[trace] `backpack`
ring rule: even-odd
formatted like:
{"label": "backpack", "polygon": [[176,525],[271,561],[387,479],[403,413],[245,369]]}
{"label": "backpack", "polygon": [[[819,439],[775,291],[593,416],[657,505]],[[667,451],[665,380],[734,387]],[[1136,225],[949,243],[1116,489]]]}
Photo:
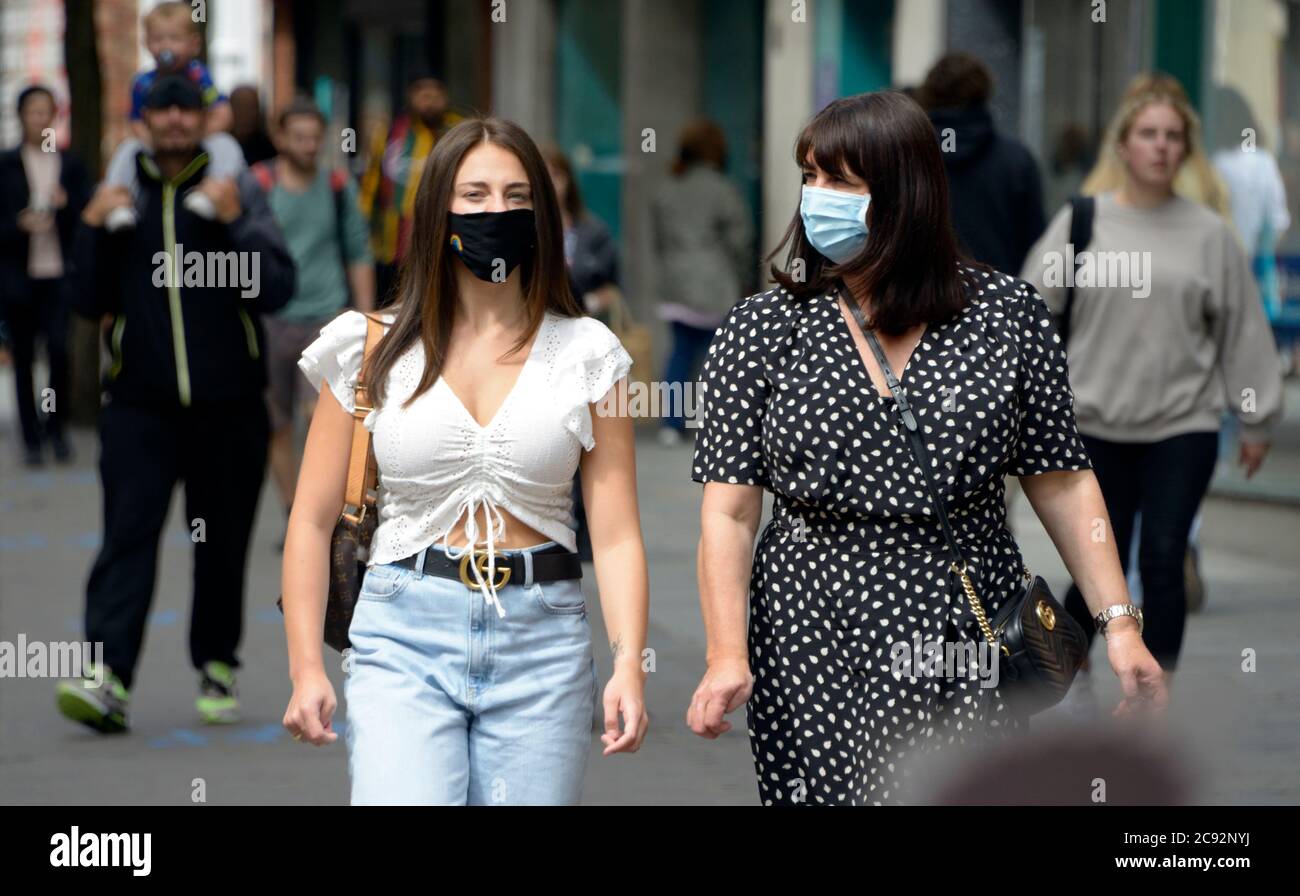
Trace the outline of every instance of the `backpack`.
{"label": "backpack", "polygon": [[[1095,196],[1072,196],[1069,201],[1071,212],[1069,235],[1069,243],[1074,247],[1076,271],[1079,263],[1079,255],[1086,249],[1092,238],[1096,206]],[[1065,299],[1059,327],[1059,333],[1063,348],[1068,345],[1071,326],[1071,320],[1075,297],[1074,278],[1070,277],[1070,285],[1066,286]]]}
{"label": "backpack", "polygon": [[[334,202],[335,236],[344,270],[344,287],[351,303],[351,292],[346,270],[347,266],[344,240],[345,188],[348,182],[348,173],[344,169],[336,168],[329,171],[329,183]],[[264,193],[269,195],[277,183],[276,166],[273,159],[253,164],[250,169]]]}

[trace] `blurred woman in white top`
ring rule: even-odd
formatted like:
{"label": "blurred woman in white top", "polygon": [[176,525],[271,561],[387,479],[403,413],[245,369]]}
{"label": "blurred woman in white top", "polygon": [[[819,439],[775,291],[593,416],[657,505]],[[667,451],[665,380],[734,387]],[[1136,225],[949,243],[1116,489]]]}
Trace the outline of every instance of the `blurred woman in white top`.
{"label": "blurred woman in white top", "polygon": [[[1233,87],[1219,84],[1213,91],[1216,127],[1215,150],[1212,157],[1213,164],[1228,186],[1233,224],[1251,261],[1261,300],[1271,321],[1276,321],[1281,316],[1282,308],[1276,261],[1276,248],[1291,223],[1285,184],[1275,157],[1264,144],[1266,139],[1245,97]],[[1295,370],[1296,360],[1289,344],[1285,347]]]}
{"label": "blurred woman in white top", "polygon": [[[373,409],[366,416],[379,472],[378,520],[344,663],[352,803],[577,803],[591,740],[596,673],[573,533],[572,480],[580,472],[603,615],[613,653],[613,673],[604,691],[604,754],[636,751],[646,732],[641,655],[646,635],[648,579],[637,505],[632,424],[622,409],[630,358],[606,326],[581,314],[568,286],[557,197],[539,151],[521,127],[490,117],[460,123],[441,138],[427,160],[416,199],[413,239],[394,306],[378,317],[387,327],[366,372]],[[331,535],[342,505],[366,320],[351,310],[333,321],[304,353],[299,366],[322,391],[308,439],[286,540],[283,588],[293,694],[283,722],[296,737],[318,745],[334,742],[335,694],[324,670],[321,647]]]}

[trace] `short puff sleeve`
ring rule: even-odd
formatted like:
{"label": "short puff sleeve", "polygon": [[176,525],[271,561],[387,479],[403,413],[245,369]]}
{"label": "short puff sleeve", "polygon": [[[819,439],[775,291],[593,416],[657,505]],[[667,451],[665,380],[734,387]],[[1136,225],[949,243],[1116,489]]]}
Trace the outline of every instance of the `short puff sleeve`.
{"label": "short puff sleeve", "polygon": [[1077,429],[1065,350],[1044,299],[1028,283],[1017,281],[1009,320],[1020,354],[1018,431],[1014,449],[1006,471],[1009,475],[1022,476],[1054,471],[1073,471],[1091,469],[1092,465]]}
{"label": "short puff sleeve", "polygon": [[356,310],[346,310],[320,330],[320,336],[303,351],[297,365],[318,392],[325,383],[341,406],[350,413],[355,410],[355,388],[363,357],[367,326],[367,318]]}
{"label": "short puff sleeve", "polygon": [[601,322],[591,317],[571,318],[571,337],[561,350],[556,363],[555,387],[564,407],[564,425],[578,440],[586,451],[591,451],[595,446],[590,405],[601,401],[618,381],[629,374],[633,361],[615,334]]}
{"label": "short puff sleeve", "polygon": [[709,347],[701,375],[701,424],[695,440],[692,477],[694,481],[771,486],[764,456],[762,427],[771,386],[766,374],[764,343],[761,335],[765,325],[755,301],[757,296],[738,302],[716,333]]}

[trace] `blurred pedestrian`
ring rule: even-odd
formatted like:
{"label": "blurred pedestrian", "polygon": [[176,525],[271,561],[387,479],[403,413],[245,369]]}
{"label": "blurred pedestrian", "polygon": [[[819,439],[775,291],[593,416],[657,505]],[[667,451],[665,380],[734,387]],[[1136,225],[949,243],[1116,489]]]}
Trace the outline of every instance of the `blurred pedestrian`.
{"label": "blurred pedestrian", "polygon": [[[41,443],[47,439],[57,461],[67,463],[73,454],[65,436],[60,404],[66,410],[70,401],[68,341],[70,300],[65,285],[76,222],[87,200],[88,184],[85,169],[73,153],[58,150],[52,130],[57,109],[52,91],[41,85],[30,85],[19,93],[16,107],[23,132],[19,146],[0,154],[0,317],[5,322],[6,341],[12,348],[16,399],[26,464],[31,468],[43,463]],[[50,397],[41,399],[48,413],[39,414],[34,395],[33,370],[38,339],[44,345],[48,368]]]}
{"label": "blurred pedestrian", "polygon": [[565,256],[571,289],[575,297],[588,313],[607,323],[609,306],[621,299],[619,292],[619,264],[618,249],[606,224],[585,206],[568,157],[556,147],[550,147],[543,153],[555,188],[560,207],[564,239]]}
{"label": "blurred pedestrian", "polygon": [[266,194],[297,268],[296,289],[289,303],[263,319],[266,334],[269,388],[268,407],[272,432],[269,451],[271,472],[288,518],[297,474],[294,428],[297,395],[306,382],[297,364],[303,350],[319,336],[320,331],[350,303],[363,312],[374,310],[374,271],[365,220],[358,209],[356,185],[346,170],[319,168],[318,161],[327,123],[319,109],[310,99],[298,98],[279,117],[279,156],[251,167],[254,176]]}
{"label": "blurred pedestrian", "polygon": [[[189,633],[190,659],[201,675],[196,708],[204,722],[231,722],[239,717],[234,668],[242,629],[247,552],[264,474],[269,433],[263,395],[266,373],[259,313],[285,305],[294,291],[294,265],[259,186],[247,171],[236,180],[208,178],[208,159],[201,147],[206,115],[199,87],[183,76],[158,78],[144,101],[143,121],[149,129],[151,151],[137,154],[141,213],[136,228],[110,233],[103,226],[112,210],[132,203],[127,188],[104,183],[86,206],[76,238],[73,284],[77,312],[93,320],[109,319],[112,357],[98,422],[104,522],[103,540],[86,585],[86,640],[103,643],[103,666],[89,669],[84,680],[61,682],[57,704],[64,715],[104,733],[127,730],[129,699],[153,596],[159,540],[177,480],[184,480],[186,530],[194,545],[193,596]],[[202,181],[218,212],[215,222],[196,216],[176,198]]]}
{"label": "blurred pedestrian", "polygon": [[[1217,169],[1210,164],[1203,148],[1184,164],[1174,180],[1174,193],[1208,207],[1235,229],[1228,185]],[[1206,602],[1207,591],[1200,563],[1199,533],[1203,510],[1198,506],[1189,530],[1188,545],[1184,558],[1184,589],[1188,612],[1198,612]],[[1142,516],[1140,508],[1135,515],[1129,554],[1131,558],[1128,571],[1130,590],[1137,602],[1142,603],[1143,593],[1138,556],[1140,551]],[[1124,100],[1155,85],[1190,103],[1180,82],[1171,76],[1162,73],[1135,78],[1129,83]],[[1118,175],[1116,169],[1098,165],[1090,185],[1085,183],[1086,188],[1095,192],[1102,182],[1113,182]],[[1219,441],[1221,455],[1228,444],[1231,433],[1231,411],[1222,413]]]}
{"label": "blurred pedestrian", "polygon": [[[1097,473],[1125,568],[1136,513],[1142,518],[1138,556],[1148,645],[1167,673],[1175,670],[1183,642],[1186,612],[1185,558],[1190,525],[1208,488],[1218,454],[1219,429],[1225,405],[1242,422],[1240,462],[1249,478],[1263,462],[1283,407],[1277,356],[1248,262],[1229,224],[1215,211],[1220,189],[1202,149],[1199,120],[1176,81],[1161,75],[1139,75],[1131,84],[1108,126],[1098,165],[1083,186],[1093,202],[1078,204],[1081,216],[1093,208],[1091,232],[1071,248],[1072,206],[1061,209],[1030,253],[1022,275],[1039,289],[1055,314],[1064,316],[1067,278],[1075,278],[1072,313],[1062,323],[1068,331],[1068,354],[1080,432]],[[1070,587],[1065,607],[1083,624],[1091,617],[1077,586]],[[1198,198],[1179,195],[1184,187]]]}
{"label": "blurred pedestrian", "polygon": [[[1275,321],[1281,314],[1281,298],[1277,275],[1275,250],[1279,239],[1290,225],[1285,188],[1276,160],[1259,142],[1262,136],[1243,96],[1233,88],[1220,85],[1215,90],[1215,104],[1218,137],[1213,158],[1215,169],[1223,180],[1229,197],[1232,223],[1252,263],[1252,272],[1269,321]],[[1202,512],[1199,508],[1190,529],[1185,568],[1187,607],[1192,614],[1204,608],[1207,591],[1201,571],[1199,536]],[[1292,342],[1278,345],[1285,359],[1284,366],[1294,372],[1299,362]],[[1225,411],[1220,439],[1222,447],[1231,433],[1232,415]],[[1137,517],[1134,551],[1140,538],[1141,513]],[[1141,586],[1129,585],[1140,596]],[[1130,580],[1136,571],[1130,569]]]}
{"label": "blurred pedestrian", "polygon": [[930,69],[917,97],[927,110],[939,138],[948,179],[954,226],[963,249],[976,259],[1000,271],[1019,272],[1029,249],[1045,228],[1041,181],[1037,163],[1022,142],[998,132],[988,105],[995,87],[991,70],[977,57],[964,51],[946,54]]}
{"label": "blurred pedestrian", "polygon": [[728,146],[721,128],[713,121],[699,118],[683,127],[671,176],[662,184],[653,199],[650,211],[659,316],[670,324],[672,345],[663,377],[670,389],[681,388],[682,401],[667,411],[658,434],[664,446],[682,444],[686,430],[685,410],[687,390],[695,388],[696,372],[716,330],[745,289],[757,260],[752,256],[753,227],[747,202],[725,173]]}
{"label": "blurred pedestrian", "polygon": [[[1282,306],[1276,259],[1277,245],[1291,224],[1286,188],[1276,159],[1264,143],[1264,137],[1246,99],[1234,88],[1220,84],[1213,92],[1217,136],[1212,161],[1228,187],[1233,224],[1252,263],[1252,269],[1263,305],[1270,321],[1278,320]],[[1300,363],[1293,346],[1289,343],[1283,347],[1290,359],[1293,372]]]}
{"label": "blurred pedestrian", "polygon": [[[469,120],[449,130],[430,155],[416,202],[409,257],[398,302],[386,313],[369,316],[351,310],[339,316],[303,354],[301,366],[321,391],[307,443],[285,549],[283,599],[293,693],[283,721],[294,737],[319,746],[337,740],[330,726],[337,701],[321,657],[333,533],[347,476],[357,416],[373,435],[379,513],[345,651],[346,735],[354,804],[573,804],[581,794],[598,683],[573,533],[569,483],[580,468],[593,524],[597,577],[615,669],[603,696],[605,754],[637,751],[646,731],[643,669],[648,586],[637,506],[632,424],[626,414],[601,414],[597,403],[623,395],[631,359],[608,328],[582,313],[567,286],[558,203],[540,153],[522,127],[500,118]],[[365,359],[366,337],[375,323],[387,330]]]}
{"label": "blurred pedestrian", "polygon": [[[607,225],[585,207],[568,157],[557,148],[551,147],[543,152],[555,188],[560,209],[566,263],[571,292],[588,314],[606,324],[610,323],[610,309],[613,304],[622,301],[618,280],[618,251]],[[575,511],[578,551],[584,562],[590,562],[593,557],[582,494],[580,477],[575,477],[573,497]]]}
{"label": "blurred pedestrian", "polygon": [[438,140],[464,116],[451,109],[446,88],[440,80],[421,74],[412,80],[407,89],[405,112],[396,117],[389,128],[376,131],[360,188],[360,203],[363,214],[369,219],[372,249],[376,262],[376,298],[381,307],[390,301],[400,267],[409,246],[415,203],[424,162]]}
{"label": "blurred pedestrian", "polygon": [[254,85],[241,85],[232,90],[229,99],[231,111],[231,135],[239,144],[246,163],[250,166],[275,157],[277,150],[267,130],[266,120],[261,108],[258,90]]}
{"label": "blurred pedestrian", "polygon": [[[1046,227],[1039,169],[1029,150],[1019,141],[998,132],[989,107],[994,88],[993,74],[980,58],[965,52],[950,52],[933,65],[914,98],[925,107],[938,135],[948,181],[952,220],[961,248],[975,259],[999,271],[1018,272],[1029,249]],[[1009,516],[1020,493],[1018,477],[1008,477],[1005,486]]]}
{"label": "blurred pedestrian", "polygon": [[[156,68],[137,74],[133,82],[130,117],[133,137],[119,144],[110,161],[105,179],[109,185],[126,187],[135,200],[142,199],[142,185],[137,173],[136,159],[142,149],[150,149],[151,131],[142,120],[144,101],[157,79],[170,75],[182,76],[194,84],[208,110],[202,147],[207,159],[208,177],[212,179],[234,178],[247,167],[238,143],[226,132],[232,117],[229,101],[215,86],[207,69],[198,57],[203,42],[189,4],[180,0],[166,0],[149,10],[143,18],[146,45],[155,62]],[[217,219],[215,204],[204,184],[196,184],[183,196],[183,205],[193,214],[209,220]],[[139,212],[133,204],[114,207],[106,224],[107,230],[114,231],[135,226]]]}

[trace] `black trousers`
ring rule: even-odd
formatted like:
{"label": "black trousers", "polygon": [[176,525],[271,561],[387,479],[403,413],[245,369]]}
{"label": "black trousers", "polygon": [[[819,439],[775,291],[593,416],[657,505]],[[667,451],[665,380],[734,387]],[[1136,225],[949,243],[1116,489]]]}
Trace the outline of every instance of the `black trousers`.
{"label": "black trousers", "polygon": [[[1127,575],[1135,517],[1139,511],[1142,519],[1138,552],[1138,561],[1143,593],[1144,641],[1155,658],[1167,672],[1176,668],[1184,636],[1186,613],[1184,562],[1190,528],[1210,482],[1218,456],[1218,432],[1194,432],[1151,443],[1118,443],[1081,435],[1106,502],[1122,567]],[[1081,624],[1091,641],[1096,629],[1078,586],[1070,585],[1064,607]]]}
{"label": "black trousers", "polygon": [[56,439],[62,434],[62,415],[58,412],[71,397],[68,387],[68,349],[69,309],[63,295],[61,279],[32,279],[30,296],[24,301],[11,300],[5,303],[4,316],[8,326],[14,364],[17,406],[23,440],[26,447],[32,449],[40,447],[42,433],[34,390],[33,373],[38,339],[43,342],[49,367],[49,386],[53,391],[55,402],[54,412],[45,418],[45,435]]}
{"label": "black trousers", "polygon": [[247,552],[266,466],[269,425],[263,397],[259,394],[238,401],[162,409],[111,401],[99,411],[100,469],[103,490],[104,538],[88,580],[85,620],[87,640],[104,642],[104,662],[131,688],[155,586],[159,540],[176,483],[185,482],[185,528],[194,544],[193,589],[188,648],[196,670],[214,659],[238,667],[236,652],[242,633]]}

